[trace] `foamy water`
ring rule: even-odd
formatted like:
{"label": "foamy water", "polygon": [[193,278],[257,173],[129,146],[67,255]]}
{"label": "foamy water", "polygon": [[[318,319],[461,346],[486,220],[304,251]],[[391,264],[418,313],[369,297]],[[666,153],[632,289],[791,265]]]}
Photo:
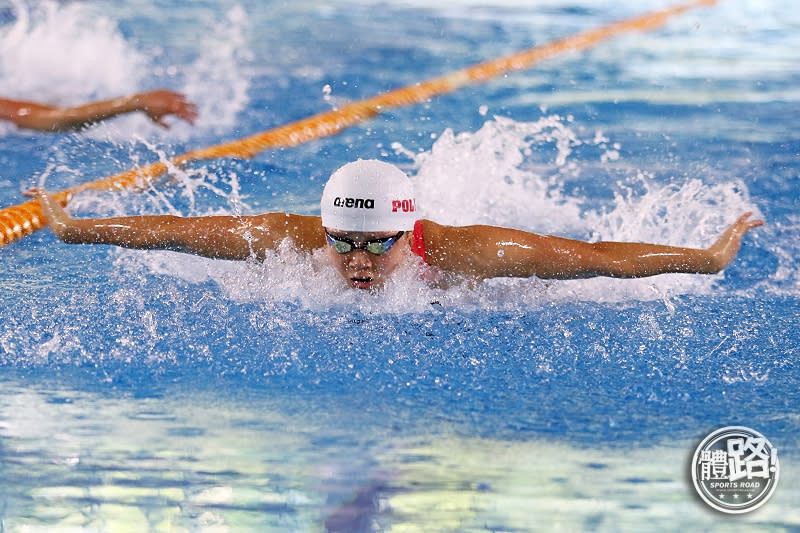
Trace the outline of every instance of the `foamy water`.
{"label": "foamy water", "polygon": [[17,20],[0,31],[0,93],[8,97],[47,102],[56,105],[75,105],[94,98],[106,98],[129,93],[139,88],[146,75],[147,58],[125,40],[113,19],[93,11],[89,5],[82,3],[60,4],[50,0],[28,4],[20,0],[13,0],[12,4]]}

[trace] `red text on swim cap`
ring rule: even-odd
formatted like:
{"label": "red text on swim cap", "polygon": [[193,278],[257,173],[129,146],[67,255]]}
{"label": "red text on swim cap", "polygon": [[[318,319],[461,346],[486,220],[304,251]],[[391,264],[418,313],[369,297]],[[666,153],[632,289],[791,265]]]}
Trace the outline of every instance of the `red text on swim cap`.
{"label": "red text on swim cap", "polygon": [[402,200],[392,200],[392,212],[396,212],[400,211],[405,212],[415,212],[415,203],[414,199],[404,199]]}

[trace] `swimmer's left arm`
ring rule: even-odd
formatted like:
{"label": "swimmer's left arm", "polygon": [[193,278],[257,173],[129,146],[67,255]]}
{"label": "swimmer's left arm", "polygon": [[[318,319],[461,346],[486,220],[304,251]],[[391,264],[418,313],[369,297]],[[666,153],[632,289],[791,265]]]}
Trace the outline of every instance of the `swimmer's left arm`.
{"label": "swimmer's left arm", "polygon": [[480,279],[495,277],[536,277],[554,279],[572,279],[599,276],[626,278],[644,277],[667,273],[685,273],[714,274],[728,266],[738,252],[742,237],[750,230],[763,224],[762,220],[750,220],[750,212],[742,215],[726,229],[713,245],[706,249],[681,247],[642,243],[606,242],[593,243],[532,233],[514,229],[488,226],[449,227],[427,222],[424,230],[429,263],[440,268]]}

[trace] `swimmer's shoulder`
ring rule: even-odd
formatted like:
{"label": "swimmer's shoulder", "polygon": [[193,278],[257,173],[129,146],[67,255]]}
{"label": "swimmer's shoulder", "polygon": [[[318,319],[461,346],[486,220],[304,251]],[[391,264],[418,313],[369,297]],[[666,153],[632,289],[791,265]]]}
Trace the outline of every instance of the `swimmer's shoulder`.
{"label": "swimmer's shoulder", "polygon": [[417,221],[421,228],[423,247],[426,261],[436,263],[442,256],[442,248],[446,248],[447,244],[451,237],[454,227],[441,224],[428,219],[421,219]]}
{"label": "swimmer's shoulder", "polygon": [[438,223],[428,219],[420,219],[419,222],[426,247],[434,247],[453,238],[462,232],[463,227],[447,225]]}

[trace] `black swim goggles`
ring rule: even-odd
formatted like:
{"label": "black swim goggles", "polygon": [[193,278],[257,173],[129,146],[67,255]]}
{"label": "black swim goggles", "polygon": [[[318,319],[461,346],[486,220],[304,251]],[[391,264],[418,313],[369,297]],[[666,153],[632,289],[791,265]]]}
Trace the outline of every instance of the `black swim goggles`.
{"label": "black swim goggles", "polygon": [[398,240],[402,237],[405,232],[401,231],[393,236],[368,240],[361,242],[356,242],[350,239],[344,237],[334,236],[325,231],[328,244],[339,254],[345,254],[357,249],[362,249],[373,255],[382,255],[387,253]]}

